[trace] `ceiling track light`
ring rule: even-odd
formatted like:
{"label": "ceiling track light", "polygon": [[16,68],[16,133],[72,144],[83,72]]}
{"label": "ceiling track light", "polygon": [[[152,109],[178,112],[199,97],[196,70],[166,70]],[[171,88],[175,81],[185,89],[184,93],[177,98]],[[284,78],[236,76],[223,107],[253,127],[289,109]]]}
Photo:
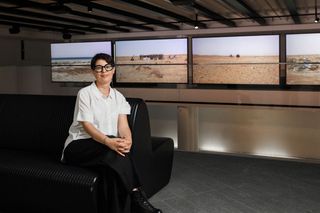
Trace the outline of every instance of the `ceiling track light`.
{"label": "ceiling track light", "polygon": [[67,31],[64,31],[62,34],[62,38],[66,40],[70,40],[72,38],[72,34]]}
{"label": "ceiling track light", "polygon": [[88,6],[88,11],[90,14],[93,10],[94,9],[90,6]]}
{"label": "ceiling track light", "polygon": [[196,19],[194,27],[194,29],[197,29],[195,30],[199,29],[198,22],[198,14],[196,14]]}
{"label": "ceiling track light", "polygon": [[319,16],[318,18],[317,5],[317,0],[315,0],[315,18],[314,22],[317,23],[319,23],[320,21]]}
{"label": "ceiling track light", "polygon": [[71,12],[72,10],[71,8],[65,5],[63,0],[58,0],[57,2],[49,4],[48,9],[48,11],[52,12],[56,14],[67,14]]}
{"label": "ceiling track light", "polygon": [[10,28],[9,29],[9,33],[12,34],[16,34],[20,33],[20,26],[16,25],[14,25]]}

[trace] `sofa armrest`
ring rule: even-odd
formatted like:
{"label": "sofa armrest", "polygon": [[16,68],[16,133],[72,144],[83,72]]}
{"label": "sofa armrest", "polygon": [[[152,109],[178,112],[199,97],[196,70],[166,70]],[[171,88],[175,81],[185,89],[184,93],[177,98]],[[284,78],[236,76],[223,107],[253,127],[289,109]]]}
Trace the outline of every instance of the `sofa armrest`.
{"label": "sofa armrest", "polygon": [[173,143],[173,142],[172,138],[166,137],[161,137],[151,136],[152,146],[152,151],[154,151],[158,149],[159,147],[165,143]]}
{"label": "sofa armrest", "polygon": [[142,99],[132,98],[126,98],[131,107],[131,112],[128,118],[129,125],[132,133],[132,140],[133,142],[131,150],[131,155],[134,160],[138,175],[143,188],[149,198],[150,197],[166,185],[169,181],[171,174],[173,154],[173,141],[171,138],[157,137],[151,137],[149,118],[148,111],[146,104]]}
{"label": "sofa armrest", "polygon": [[150,197],[160,190],[161,189],[168,184],[170,179],[172,170],[173,156],[174,144],[172,139],[171,138],[163,137],[151,137],[152,147],[152,159],[153,165],[151,169],[151,174],[146,182],[148,186],[145,190],[148,197]]}

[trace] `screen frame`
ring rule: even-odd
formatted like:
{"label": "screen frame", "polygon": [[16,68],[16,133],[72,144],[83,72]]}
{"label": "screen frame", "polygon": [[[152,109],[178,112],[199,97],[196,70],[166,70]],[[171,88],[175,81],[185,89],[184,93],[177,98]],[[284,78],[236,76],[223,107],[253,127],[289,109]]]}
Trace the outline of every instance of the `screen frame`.
{"label": "screen frame", "polygon": [[[315,34],[319,34],[320,37],[320,31],[304,31],[302,32],[288,32],[284,34],[285,38],[285,43],[284,47],[285,57],[284,61],[285,65],[285,88],[290,89],[296,90],[311,91],[319,91],[320,89],[320,83],[318,84],[288,84],[288,64],[287,60],[288,58],[287,51],[288,45],[287,38],[288,40],[288,35],[302,35]],[[318,64],[320,65],[320,61]],[[313,61],[312,63],[314,63]]]}
{"label": "screen frame", "polygon": [[[55,44],[65,44],[84,43],[90,43],[109,42],[110,48],[110,55],[114,60],[113,51],[114,53],[113,46],[113,41],[111,40],[98,40],[96,41],[86,41],[68,42],[51,42],[50,45],[50,79],[51,83],[70,83],[81,86],[84,85],[86,85],[92,83],[93,81],[86,80],[82,81],[65,81],[61,80],[61,81],[53,79],[53,72],[52,67],[53,69],[52,60],[52,45]],[[84,65],[65,65],[68,66],[73,66],[71,67],[80,66],[86,66]],[[89,63],[88,67],[91,71],[90,65]],[[92,58],[94,55],[91,56],[91,57]]]}
{"label": "screen frame", "polygon": [[[131,39],[133,38],[127,39],[120,39],[114,40],[114,46],[113,50],[114,58],[116,69],[115,73],[113,77],[113,85],[117,87],[136,87],[140,88],[143,87],[150,88],[157,87],[174,88],[178,85],[182,85],[189,84],[189,60],[190,62],[189,53],[189,38],[187,37],[153,37],[151,38],[139,38]],[[162,65],[174,66],[177,65],[185,65],[186,67],[186,81],[184,82],[121,82],[117,81],[117,66],[136,65],[154,65],[152,64],[122,64],[118,65],[117,62],[117,52],[116,54],[117,48],[117,42],[128,41],[147,41],[168,40],[175,40],[178,39],[185,39],[186,41],[186,51],[187,59],[186,63],[168,64],[154,64],[155,66]]]}
{"label": "screen frame", "polygon": [[[192,71],[191,75],[192,81],[191,79],[191,84],[198,88],[228,88],[235,89],[233,88],[248,89],[278,89],[282,86],[281,71],[281,35],[282,34],[273,32],[274,33],[254,33],[248,34],[216,35],[194,36],[191,39],[191,45],[190,49],[191,53],[191,58],[193,59],[194,58],[193,49],[193,41],[194,39],[209,38],[220,38],[239,37],[270,36],[278,36],[278,62],[274,64],[278,64],[278,77],[279,83],[275,84],[249,84],[243,83],[245,84],[233,83],[198,83],[194,82],[194,65],[195,65],[192,60],[190,64]],[[254,64],[256,63],[251,63]]]}

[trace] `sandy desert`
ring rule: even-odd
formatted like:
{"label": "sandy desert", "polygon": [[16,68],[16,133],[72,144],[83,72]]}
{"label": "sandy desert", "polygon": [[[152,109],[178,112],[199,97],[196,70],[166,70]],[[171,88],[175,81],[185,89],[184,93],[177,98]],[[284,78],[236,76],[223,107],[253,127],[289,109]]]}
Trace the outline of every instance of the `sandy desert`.
{"label": "sandy desert", "polygon": [[117,82],[148,83],[187,83],[187,65],[125,65],[121,66],[116,66],[116,76]]}
{"label": "sandy desert", "polygon": [[193,83],[216,84],[266,84],[270,85],[279,84],[279,56],[243,56],[239,55],[221,56],[203,56],[195,55],[193,60],[194,64],[193,69]]}
{"label": "sandy desert", "polygon": [[94,77],[91,72],[90,66],[52,66],[52,81],[61,82],[92,82],[94,79]]}

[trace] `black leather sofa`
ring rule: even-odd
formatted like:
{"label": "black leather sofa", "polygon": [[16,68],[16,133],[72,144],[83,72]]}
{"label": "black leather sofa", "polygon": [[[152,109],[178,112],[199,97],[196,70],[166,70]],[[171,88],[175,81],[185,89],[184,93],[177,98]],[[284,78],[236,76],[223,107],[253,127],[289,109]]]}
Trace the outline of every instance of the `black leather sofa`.
{"label": "black leather sofa", "polygon": [[[100,177],[96,171],[67,165],[60,162],[61,153],[73,116],[75,97],[71,96],[11,95],[1,94],[0,100],[0,212],[8,213],[12,212],[53,213],[98,213],[102,212],[99,199]],[[128,99],[131,106],[131,114],[128,118],[133,137],[132,154],[136,162],[144,188],[149,198],[169,182],[172,167],[173,151],[173,141],[169,138],[151,138],[150,133],[149,119],[146,105],[142,99]]]}

